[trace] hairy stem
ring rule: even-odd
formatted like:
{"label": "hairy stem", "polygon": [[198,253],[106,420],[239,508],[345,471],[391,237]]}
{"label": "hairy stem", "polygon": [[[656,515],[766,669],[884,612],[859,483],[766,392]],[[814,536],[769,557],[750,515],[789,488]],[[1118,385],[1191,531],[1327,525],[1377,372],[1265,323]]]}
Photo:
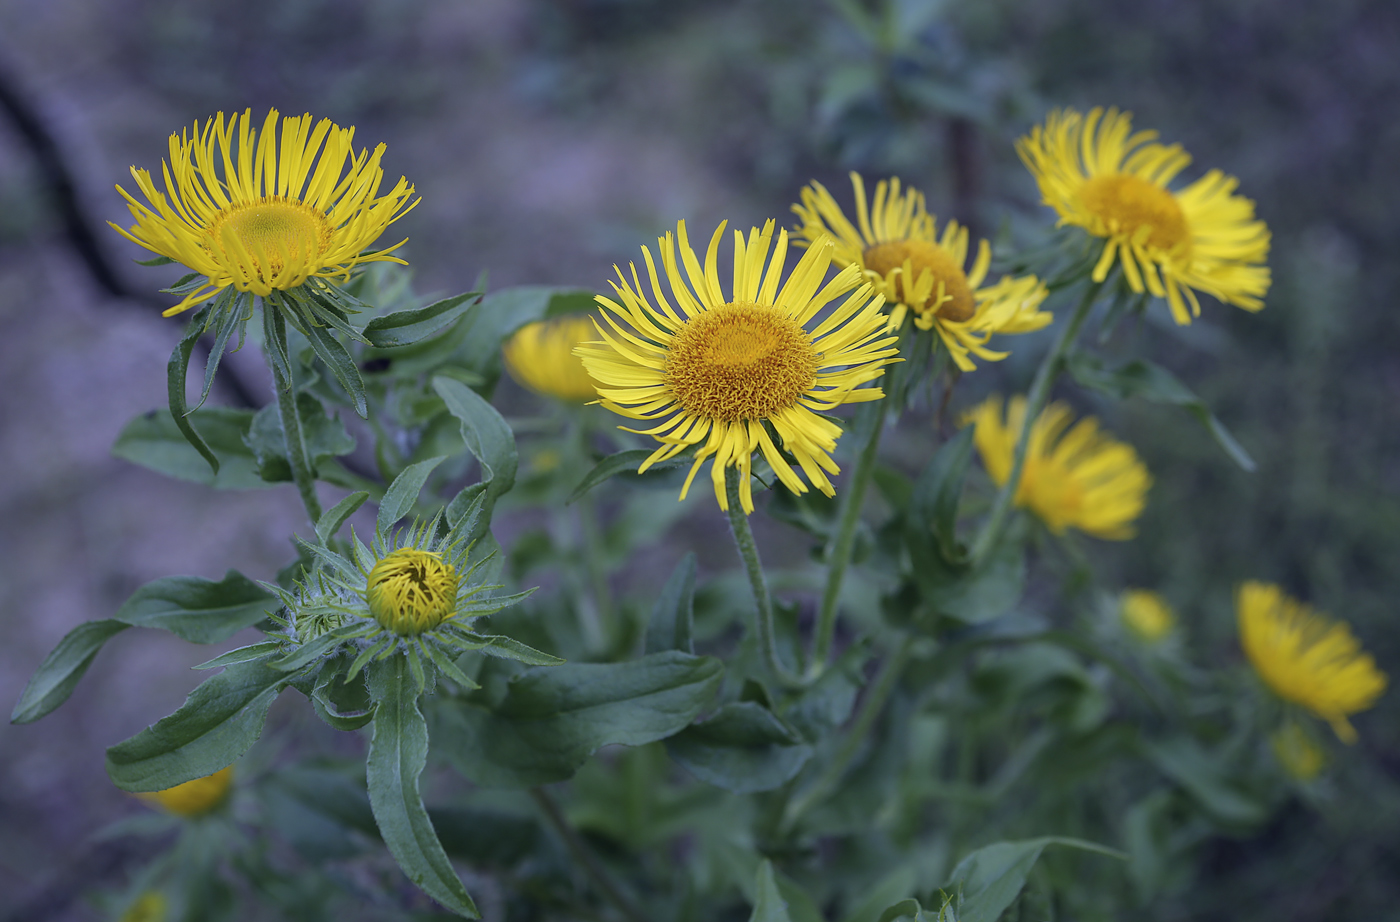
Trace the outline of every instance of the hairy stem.
{"label": "hairy stem", "polygon": [[629,922],[649,922],[648,918],[618,886],[587,844],[568,822],[558,805],[543,787],[534,787],[528,792],[541,810],[550,826],[554,829],[599,891]]}
{"label": "hairy stem", "polygon": [[740,477],[745,475],[735,466],[726,467],[725,474],[729,521],[737,550],[744,563],[756,604],[756,629],[765,661],[779,682],[788,686],[798,686],[802,682],[789,672],[779,658],[776,646],[773,607],[754,538],[740,500]]}
{"label": "hairy stem", "polygon": [[1011,471],[996,498],[989,516],[973,544],[971,558],[974,566],[981,563],[1002,538],[1009,523],[1009,514],[1020,483],[1028,450],[1031,430],[1035,421],[1045,407],[1054,381],[1062,367],[1066,353],[1076,338],[1103,287],[1103,283],[1090,283],[1068,323],[1064,326],[1036,372],[1027,400],[1025,415],[1014,450]]}

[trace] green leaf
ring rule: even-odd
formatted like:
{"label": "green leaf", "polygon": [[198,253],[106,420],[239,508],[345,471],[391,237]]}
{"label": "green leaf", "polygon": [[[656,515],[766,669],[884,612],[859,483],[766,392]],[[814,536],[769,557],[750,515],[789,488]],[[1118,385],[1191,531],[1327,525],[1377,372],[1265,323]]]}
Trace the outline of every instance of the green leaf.
{"label": "green leaf", "polygon": [[240,663],[258,660],[280,653],[286,648],[283,642],[274,640],[261,642],[238,648],[213,658],[192,668],[196,670],[205,670],[224,667]]}
{"label": "green leaf", "polygon": [[815,683],[786,701],[781,711],[784,721],[793,727],[810,743],[819,744],[850,717],[858,692],[865,684],[863,668],[871,653],[869,642],[858,641],[844,651],[832,668],[825,670]]}
{"label": "green leaf", "polygon": [[488,512],[496,499],[514,487],[518,462],[518,456],[514,436],[509,426],[494,407],[469,387],[452,378],[440,375],[433,378],[433,388],[444,401],[449,412],[460,421],[463,438],[468,448],[482,466],[482,482],[487,483],[484,510]]}
{"label": "green leaf", "polygon": [[749,922],[791,922],[786,902],[780,893],[774,874],[771,862],[765,859],[758,869],[755,885],[754,906]]}
{"label": "green leaf", "polygon": [[131,792],[158,791],[211,774],[235,762],[260,736],[270,705],[293,677],[255,661],[232,665],[198,686],[176,712],[130,738],[106,750],[106,770],[116,786]]}
{"label": "green leaf", "polygon": [[338,531],[345,521],[369,499],[369,492],[360,491],[347,495],[334,506],[325,512],[315,526],[317,536],[323,545],[328,543]]}
{"label": "green leaf", "polygon": [[[596,486],[609,479],[620,474],[635,474],[640,465],[654,452],[650,449],[629,449],[603,457],[574,489],[565,501],[566,505],[574,502]],[[648,469],[648,473],[664,471],[693,464],[693,451],[688,450],[680,455],[654,465]]]}
{"label": "green leaf", "polygon": [[667,650],[677,650],[693,654],[693,601],[696,573],[696,558],[694,553],[687,553],[667,580],[652,610],[646,632],[645,653],[655,653]]}
{"label": "green leaf", "polygon": [[154,267],[172,264],[176,261],[171,258],[163,255],[159,255],[153,258],[144,260],[132,260],[138,265],[149,267]]}
{"label": "green leaf", "polygon": [[1142,742],[1142,752],[1157,768],[1187,791],[1206,811],[1225,824],[1240,827],[1256,825],[1268,817],[1268,810],[1263,804],[1247,796],[1231,784],[1221,762],[1190,737],[1181,736],[1159,742]]}
{"label": "green leaf", "polygon": [[[488,655],[538,666],[555,666],[565,663],[563,659],[542,652],[512,638],[500,635],[481,635],[463,629],[460,634],[468,640],[471,649],[476,649]],[[522,598],[531,593],[527,592],[516,595]]]}
{"label": "green leaf", "polygon": [[898,865],[867,890],[843,918],[841,922],[876,922],[886,914],[891,903],[906,897],[917,888],[918,876],[913,865],[906,862]]}
{"label": "green leaf", "polygon": [[957,917],[959,922],[995,922],[1019,894],[1031,869],[1045,848],[1051,845],[1059,845],[1122,859],[1127,858],[1122,853],[1088,841],[1062,837],[1045,837],[1036,839],[994,843],[970,853],[955,867],[946,890],[960,889],[962,898]]}
{"label": "green leaf", "polygon": [[[310,393],[302,391],[297,396],[297,410],[308,455],[313,465],[319,468],[330,459],[353,451],[356,444],[337,415],[329,415],[320,400]],[[265,480],[275,482],[288,482],[292,480],[291,468],[286,455],[285,439],[277,405],[273,403],[261,409],[254,418],[244,441],[256,459],[260,476]]]}
{"label": "green leaf", "polygon": [[315,713],[328,725],[340,731],[350,731],[360,729],[373,718],[375,707],[369,696],[363,675],[347,681],[341,681],[351,663],[351,656],[343,655],[326,661],[320,671],[310,697]]}
{"label": "green leaf", "polygon": [[327,327],[307,323],[306,328],[307,338],[316,354],[331,372],[338,383],[350,394],[355,411],[363,419],[368,419],[367,402],[363,380],[358,367],[346,348]]}
{"label": "green leaf", "polygon": [[216,456],[219,462],[216,472],[187,439],[174,418],[167,412],[153,410],[134,418],[122,430],[111,449],[113,455],[170,477],[223,489],[261,489],[270,485],[258,475],[258,461],[244,442],[254,417],[253,411],[223,407],[207,407],[193,412],[184,422],[195,425],[203,436],[204,443]]}
{"label": "green leaf", "polygon": [[960,562],[966,558],[965,549],[958,543],[956,535],[957,513],[963,485],[972,452],[974,428],[969,425],[938,449],[915,483],[910,514],[915,524],[929,528],[937,541],[943,560],[951,562]]}
{"label": "green leaf", "polygon": [[192,576],[163,577],[140,587],[118,610],[113,618],[129,625],[167,630],[189,642],[205,644],[221,642],[241,630],[264,620],[268,609],[278,605],[276,597],[235,570],[229,569],[222,581],[216,582]]}
{"label": "green leaf", "polygon": [[395,312],[374,318],[365,327],[363,333],[370,343],[379,348],[389,348],[410,345],[435,334],[456,321],[479,301],[480,292],[467,292],[434,303],[422,308]]}
{"label": "green leaf", "polygon": [[172,352],[167,365],[167,386],[169,411],[176,428],[183,437],[209,465],[214,474],[218,473],[220,465],[218,458],[189,420],[185,394],[186,378],[190,356],[195,344],[204,331],[211,309],[207,306],[198,311],[191,319],[182,336]]}
{"label": "green leaf", "polygon": [[428,753],[427,725],[419,710],[404,656],[394,655],[376,665],[371,674],[371,695],[377,702],[367,763],[368,794],[374,818],[387,847],[401,868],[413,883],[450,911],[467,918],[480,918],[473,901],[458,877],[444,851],[423,804],[418,784]]}
{"label": "green leaf", "polygon": [[501,702],[491,710],[478,697],[442,703],[433,712],[439,725],[435,735],[447,760],[468,778],[484,786],[530,786],[569,779],[599,747],[616,744],[635,746],[670,737],[688,726],[713,696],[724,670],[718,660],[669,651],[645,656],[629,662],[604,664],[571,664],[527,670],[511,681]]}
{"label": "green leaf", "polygon": [[109,619],[83,623],[72,629],[43,661],[26,686],[11,715],[11,723],[26,724],[42,718],[67,700],[105,642],[130,626],[117,620]]}
{"label": "green leaf", "polygon": [[242,328],[251,317],[252,311],[251,295],[246,298],[247,312],[244,313],[245,300],[243,296],[235,293],[235,289],[229,285],[214,302],[212,310],[217,320],[217,329],[214,343],[209,350],[206,362],[203,387],[196,408],[203,406],[212,388],[213,381],[227,347],[228,342],[234,330]]}
{"label": "green leaf", "polygon": [[967,563],[949,563],[942,555],[940,548],[919,527],[906,528],[906,540],[912,564],[912,576],[927,609],[935,616],[947,617],[969,624],[985,623],[1010,611],[1020,599],[1025,582],[1025,561],[1021,542],[1011,533],[975,568]]}
{"label": "green leaf", "polygon": [[795,777],[812,754],[812,747],[806,744],[801,736],[760,704],[750,701],[726,703],[706,721],[692,725],[666,741],[667,749],[673,759],[697,779],[733,793],[744,794],[775,789]]}
{"label": "green leaf", "polygon": [[412,510],[427,479],[434,469],[445,460],[445,456],[438,456],[406,467],[391,483],[379,505],[377,520],[377,527],[379,531],[387,534],[392,526]]}
{"label": "green leaf", "polygon": [[901,922],[901,920],[912,920],[912,922],[943,922],[945,915],[941,912],[936,915],[925,911],[917,899],[910,898],[901,901],[887,908],[878,918],[878,922]]}
{"label": "green leaf", "polygon": [[1138,396],[1151,402],[1182,407],[1196,418],[1237,465],[1247,472],[1254,472],[1257,466],[1251,457],[1201,399],[1169,371],[1146,360],[1134,360],[1116,369],[1108,369],[1100,358],[1080,352],[1070,357],[1068,367],[1071,374],[1080,385],[1122,399]]}

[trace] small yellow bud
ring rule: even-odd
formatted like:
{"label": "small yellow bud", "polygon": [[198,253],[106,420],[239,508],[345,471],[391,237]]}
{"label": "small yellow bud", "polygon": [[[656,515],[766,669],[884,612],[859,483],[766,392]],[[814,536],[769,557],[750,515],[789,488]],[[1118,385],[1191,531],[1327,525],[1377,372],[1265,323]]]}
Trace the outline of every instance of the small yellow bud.
{"label": "small yellow bud", "polygon": [[1159,594],[1145,590],[1130,590],[1123,594],[1120,605],[1120,616],[1123,622],[1138,638],[1147,643],[1154,644],[1164,639],[1174,628],[1175,618],[1170,607]]}
{"label": "small yellow bud", "polygon": [[404,547],[392,552],[378,561],[368,575],[366,597],[371,612],[381,626],[400,635],[417,635],[436,627],[454,613],[459,578],[455,568],[450,564],[443,562],[439,553]]}
{"label": "small yellow bud", "polygon": [[1313,780],[1321,771],[1325,763],[1325,756],[1321,748],[1313,742],[1298,724],[1290,722],[1271,735],[1270,742],[1276,757],[1287,773],[1297,781],[1306,782]]}
{"label": "small yellow bud", "polygon": [[170,812],[180,816],[193,817],[207,813],[224,802],[231,788],[233,768],[229,766],[208,776],[190,781],[161,791],[138,794],[141,799],[160,806]]}

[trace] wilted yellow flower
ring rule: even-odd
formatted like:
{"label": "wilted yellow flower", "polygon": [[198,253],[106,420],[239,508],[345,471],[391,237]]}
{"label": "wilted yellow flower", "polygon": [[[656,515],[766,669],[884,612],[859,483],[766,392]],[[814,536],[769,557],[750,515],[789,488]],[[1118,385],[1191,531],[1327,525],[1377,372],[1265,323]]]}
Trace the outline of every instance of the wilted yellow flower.
{"label": "wilted yellow flower", "polygon": [[935,329],[958,367],[967,372],[975,367],[968,354],[987,360],[999,360],[1008,354],[987,349],[985,343],[996,333],[1028,333],[1050,324],[1053,316],[1038,309],[1048,291],[1035,276],[1005,277],[995,284],[985,284],[992,254],[986,240],[981,241],[971,270],[966,268],[969,245],[969,231],[950,219],[939,236],[935,218],[927,212],[923,194],[912,188],[902,192],[899,178],[879,182],[869,208],[861,175],[852,171],[858,227],[851,223],[828,190],[815,181],[801,191],[801,202],[791,207],[803,222],[794,235],[801,246],[830,235],[835,244],[831,261],[839,267],[856,266],[891,306],[889,330],[897,330],[911,311],[918,329]]}
{"label": "wilted yellow flower", "polygon": [[[1014,498],[1015,505],[1031,510],[1053,533],[1060,534],[1071,526],[1103,540],[1126,540],[1135,534],[1132,524],[1144,507],[1151,476],[1131,446],[1115,440],[1100,431],[1094,417],[1085,417],[1066,432],[1074,416],[1064,404],[1054,403],[1033,422],[1021,480]],[[970,412],[966,419],[975,425],[975,443],[989,476],[999,486],[1009,480],[1014,451],[1026,415],[1026,399],[1020,396],[1012,398],[1003,421],[1001,397],[993,396]]]}
{"label": "wilted yellow flower", "polygon": [[[814,487],[830,497],[835,491],[826,474],[840,471],[830,456],[842,427],[820,415],[842,404],[882,399],[881,388],[860,386],[880,377],[896,355],[895,337],[884,336],[883,301],[851,266],[823,285],[833,248],[826,240],[809,247],[782,288],[779,284],[788,247],[787,231],[781,231],[773,247],[774,221],[750,231],[747,240],[736,230],[732,300],[723,295],[716,261],[725,223],[712,236],[702,269],[681,220],[677,229],[681,269],[674,237],[668,232],[657,244],[678,311],[666,300],[650,250],[642,247],[656,308],[646,298],[634,264],[630,283],[618,268],[620,284],[611,283],[621,303],[599,295],[607,325],[597,324],[601,341],[578,346],[578,353],[597,383],[602,405],[632,419],[665,420],[643,432],[663,443],[639,468],[640,472],[693,446],[700,447],[680,496],[683,500],[702,462],[713,457],[712,481],[721,508],[728,510],[724,479],[725,467],[738,467],[741,504],[745,514],[753,511],[750,476],[753,451],[760,449],[779,479],[796,494],[808,490],[779,449],[790,452]],[[822,320],[808,329],[827,302],[846,294],[846,299]]]}
{"label": "wilted yellow flower", "polygon": [[1163,597],[1154,592],[1140,589],[1123,592],[1120,604],[1120,614],[1123,622],[1136,636],[1149,643],[1158,643],[1173,630],[1176,620],[1172,610]]}
{"label": "wilted yellow flower", "polygon": [[456,568],[450,563],[443,561],[441,553],[405,546],[391,552],[377,561],[368,573],[366,584],[366,599],[371,613],[384,629],[402,635],[417,635],[434,628],[456,612],[459,578]]}
{"label": "wilted yellow flower", "polygon": [[132,174],[149,207],[118,187],[137,223],[128,230],[111,224],[123,236],[206,277],[206,281],[163,315],[176,315],[230,286],[265,298],[273,291],[293,289],[313,278],[347,278],[354,265],[374,261],[405,262],[389,254],[406,240],[380,251],[363,252],[392,223],[418,203],[408,203],[415,189],[402,177],[388,194],[378,195],[383,175],[380,163],[385,147],[353,154],[353,129],[343,129],[324,118],[313,129],[311,115],[283,118],[280,145],[276,133],[279,112],[273,108],[266,117],[259,137],[248,109],[226,121],[222,112],[201,127],[197,120],[192,132],[169,136],[170,161],[163,167],[165,194],[157,191],[148,171],[131,167]]}
{"label": "wilted yellow flower", "polygon": [[1241,584],[1236,595],[1237,614],[1242,646],[1262,680],[1281,698],[1299,705],[1329,722],[1340,740],[1352,744],[1358,736],[1346,716],[1370,708],[1387,685],[1387,676],[1376,668],[1373,657],[1365,653],[1345,622],[1333,621],[1307,605],[1289,597],[1276,585],[1252,581]]}
{"label": "wilted yellow flower", "polygon": [[1312,781],[1320,772],[1326,761],[1324,752],[1297,723],[1289,722],[1277,731],[1270,735],[1270,743],[1277,759],[1288,774],[1300,782]]}
{"label": "wilted yellow flower", "polygon": [[576,403],[585,403],[597,399],[594,382],[573,350],[578,344],[595,339],[594,323],[587,314],[561,316],[528,324],[520,328],[503,345],[505,366],[514,380],[537,393]]}
{"label": "wilted yellow flower", "polygon": [[136,796],[150,803],[154,803],[179,816],[194,817],[205,814],[222,804],[230,792],[233,775],[233,767],[229,766],[215,773],[156,792],[136,794]]}
{"label": "wilted yellow flower", "polygon": [[168,902],[164,894],[159,891],[149,890],[141,893],[123,913],[119,918],[118,922],[164,922],[168,912]]}
{"label": "wilted yellow flower", "polygon": [[1214,169],[1178,192],[1167,186],[1192,160],[1180,146],[1156,143],[1156,131],[1131,132],[1131,114],[1096,107],[1085,116],[1072,109],[1051,112],[1043,128],[1038,126],[1016,143],[1019,155],[1038,183],[1045,204],[1059,212],[1059,225],[1075,225],[1107,241],[1091,277],[1102,283],[1117,257],[1131,289],[1167,299],[1177,324],[1188,324],[1201,310],[1193,288],[1250,311],[1259,311],[1270,284],[1270,271],[1266,264],[1271,236],[1265,223],[1255,218],[1253,201],[1234,194],[1239,180]]}

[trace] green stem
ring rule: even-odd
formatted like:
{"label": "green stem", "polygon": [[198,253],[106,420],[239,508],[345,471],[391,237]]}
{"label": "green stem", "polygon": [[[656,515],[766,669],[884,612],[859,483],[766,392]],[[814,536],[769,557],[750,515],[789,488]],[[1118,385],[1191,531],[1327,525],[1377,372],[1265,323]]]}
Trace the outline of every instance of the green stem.
{"label": "green stem", "polygon": [[787,834],[807,810],[830,795],[840,783],[883,710],[903,671],[908,662],[910,645],[906,638],[899,638],[892,651],[883,664],[881,670],[865,697],[858,714],[827,767],[818,778],[797,797],[789,802],[783,813],[779,829],[781,834]]}
{"label": "green stem", "polygon": [[556,802],[542,787],[534,787],[528,792],[541,810],[549,824],[559,836],[604,897],[630,922],[648,922],[648,918],[618,886],[590,848],[568,822]]}
{"label": "green stem", "polygon": [[736,467],[730,466],[725,469],[726,492],[728,507],[727,513],[737,550],[744,563],[756,604],[756,629],[765,660],[777,680],[783,685],[796,687],[802,684],[781,662],[776,647],[773,607],[755,542],[740,497],[740,477],[745,475]]}
{"label": "green stem", "polygon": [[858,431],[866,424],[869,430],[857,456],[850,482],[844,486],[837,534],[829,546],[827,577],[817,621],[812,660],[809,672],[815,676],[826,668],[833,644],[840,595],[845,573],[850,563],[856,531],[863,505],[863,500],[872,475],[884,424],[886,408],[882,400],[862,405],[855,424]]}
{"label": "green stem", "polygon": [[267,356],[273,373],[280,422],[283,430],[287,457],[297,489],[313,526],[321,519],[322,509],[315,491],[315,478],[306,447],[297,409],[293,364],[288,348],[285,319],[277,307],[265,301],[263,307],[271,341],[266,346],[278,354]]}
{"label": "green stem", "polygon": [[1061,330],[1059,335],[1039,366],[1028,395],[1024,418],[1014,450],[1011,472],[996,498],[990,515],[974,542],[971,553],[971,559],[974,566],[982,562],[990,551],[999,543],[1009,523],[1009,515],[1024,469],[1033,424],[1043,410],[1067,352],[1085,322],[1104,283],[1091,283],[1067,324]]}

